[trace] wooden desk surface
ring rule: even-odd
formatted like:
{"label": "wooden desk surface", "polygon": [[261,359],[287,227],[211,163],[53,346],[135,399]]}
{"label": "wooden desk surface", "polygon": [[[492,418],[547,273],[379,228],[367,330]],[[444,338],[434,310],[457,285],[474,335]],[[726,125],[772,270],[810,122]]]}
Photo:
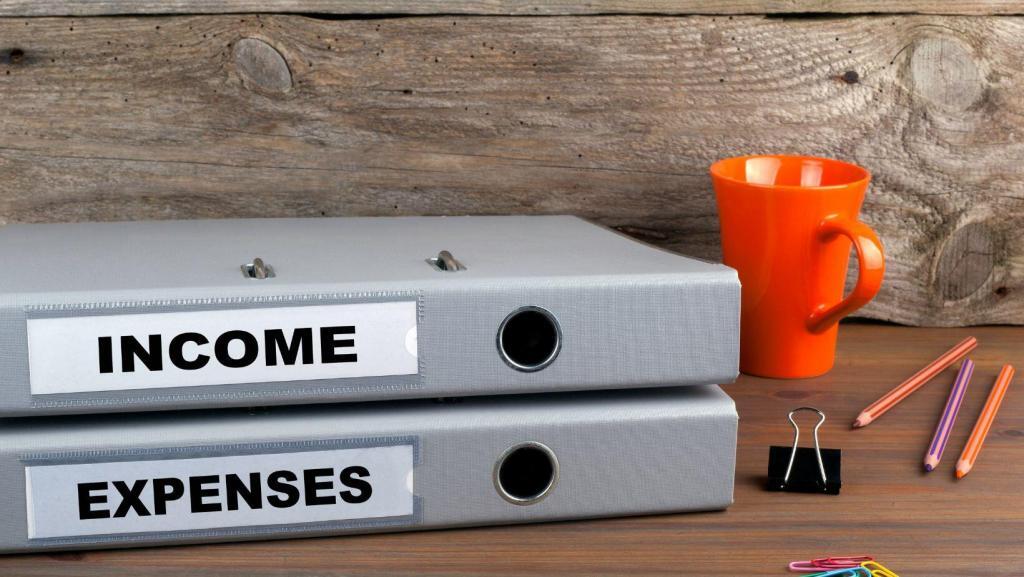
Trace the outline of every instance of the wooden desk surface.
{"label": "wooden desk surface", "polygon": [[[337,538],[9,557],[0,558],[0,575],[210,576],[431,575],[722,575],[784,575],[787,561],[831,554],[872,554],[903,576],[1003,576],[1024,574],[1024,375],[1012,385],[974,470],[963,481],[954,481],[953,466],[1002,362],[1024,369],[1024,328],[926,329],[854,324],[842,326],[838,364],[828,376],[803,381],[774,381],[744,377],[726,389],[736,400],[741,418],[735,504],[725,512]],[[940,469],[928,475],[922,471],[922,458],[956,370],[952,368],[871,426],[854,432],[849,425],[860,409],[968,334],[978,337],[980,346],[971,356],[978,364],[955,431]],[[769,444],[787,445],[792,439],[785,413],[799,405],[818,406],[830,416],[821,431],[822,445],[843,449],[843,488],[840,497],[763,492]]]}

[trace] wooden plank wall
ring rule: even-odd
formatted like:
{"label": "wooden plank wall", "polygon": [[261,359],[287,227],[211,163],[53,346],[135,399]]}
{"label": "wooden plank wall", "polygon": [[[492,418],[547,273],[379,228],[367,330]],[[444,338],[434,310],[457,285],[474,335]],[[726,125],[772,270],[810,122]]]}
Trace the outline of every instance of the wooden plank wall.
{"label": "wooden plank wall", "polygon": [[[727,1],[714,5],[691,1],[548,3],[502,0],[471,2],[266,1],[238,0],[219,5],[233,14],[209,14],[211,2],[75,2],[0,0],[0,222],[281,216],[539,213],[578,213],[674,251],[718,259],[717,223],[707,166],[718,157],[757,152],[809,153],[851,159],[875,173],[863,218],[879,231],[889,255],[886,285],[863,316],[923,326],[1024,322],[1024,36],[1024,2],[925,2],[894,3],[870,1]],[[439,9],[446,14],[405,16]]]}

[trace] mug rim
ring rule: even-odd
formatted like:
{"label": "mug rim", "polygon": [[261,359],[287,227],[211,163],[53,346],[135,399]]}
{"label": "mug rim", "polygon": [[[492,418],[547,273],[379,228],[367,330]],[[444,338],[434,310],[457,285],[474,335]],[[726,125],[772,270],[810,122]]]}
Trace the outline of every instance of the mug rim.
{"label": "mug rim", "polygon": [[[841,160],[831,158],[805,155],[777,154],[751,154],[719,159],[710,166],[709,171],[713,177],[732,183],[762,189],[811,190],[839,190],[863,183],[866,185],[872,176],[868,170],[858,165]],[[781,184],[760,184],[734,178],[723,174],[722,168],[726,162],[754,159],[757,158],[765,158],[811,160],[851,167],[861,174],[858,178],[839,184],[812,186]]]}

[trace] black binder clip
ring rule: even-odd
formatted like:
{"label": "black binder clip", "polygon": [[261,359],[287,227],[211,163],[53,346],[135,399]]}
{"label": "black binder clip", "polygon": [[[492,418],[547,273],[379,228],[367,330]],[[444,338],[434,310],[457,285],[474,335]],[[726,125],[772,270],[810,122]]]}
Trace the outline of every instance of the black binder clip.
{"label": "black binder clip", "polygon": [[[792,448],[771,445],[769,456],[769,469],[767,490],[778,491],[816,493],[836,495],[841,491],[841,449],[820,449],[818,430],[825,420],[825,414],[816,408],[808,407],[800,407],[790,412],[788,418],[795,431]],[[792,416],[799,411],[811,411],[817,413],[820,418],[814,429],[814,448],[798,447],[800,431]]]}

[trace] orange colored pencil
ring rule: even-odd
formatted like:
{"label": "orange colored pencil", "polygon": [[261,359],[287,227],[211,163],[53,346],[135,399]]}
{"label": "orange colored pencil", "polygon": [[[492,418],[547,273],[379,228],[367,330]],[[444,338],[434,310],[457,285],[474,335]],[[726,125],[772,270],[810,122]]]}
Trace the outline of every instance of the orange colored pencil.
{"label": "orange colored pencil", "polygon": [[969,337],[930,363],[912,376],[867,407],[861,412],[853,423],[853,428],[860,428],[869,424],[914,392],[944,370],[956,362],[976,347],[978,343],[974,337]]}
{"label": "orange colored pencil", "polygon": [[956,478],[961,479],[972,469],[1007,391],[1015,372],[1013,365],[1006,364],[1002,368],[992,388],[982,411],[958,461],[955,470]]}

